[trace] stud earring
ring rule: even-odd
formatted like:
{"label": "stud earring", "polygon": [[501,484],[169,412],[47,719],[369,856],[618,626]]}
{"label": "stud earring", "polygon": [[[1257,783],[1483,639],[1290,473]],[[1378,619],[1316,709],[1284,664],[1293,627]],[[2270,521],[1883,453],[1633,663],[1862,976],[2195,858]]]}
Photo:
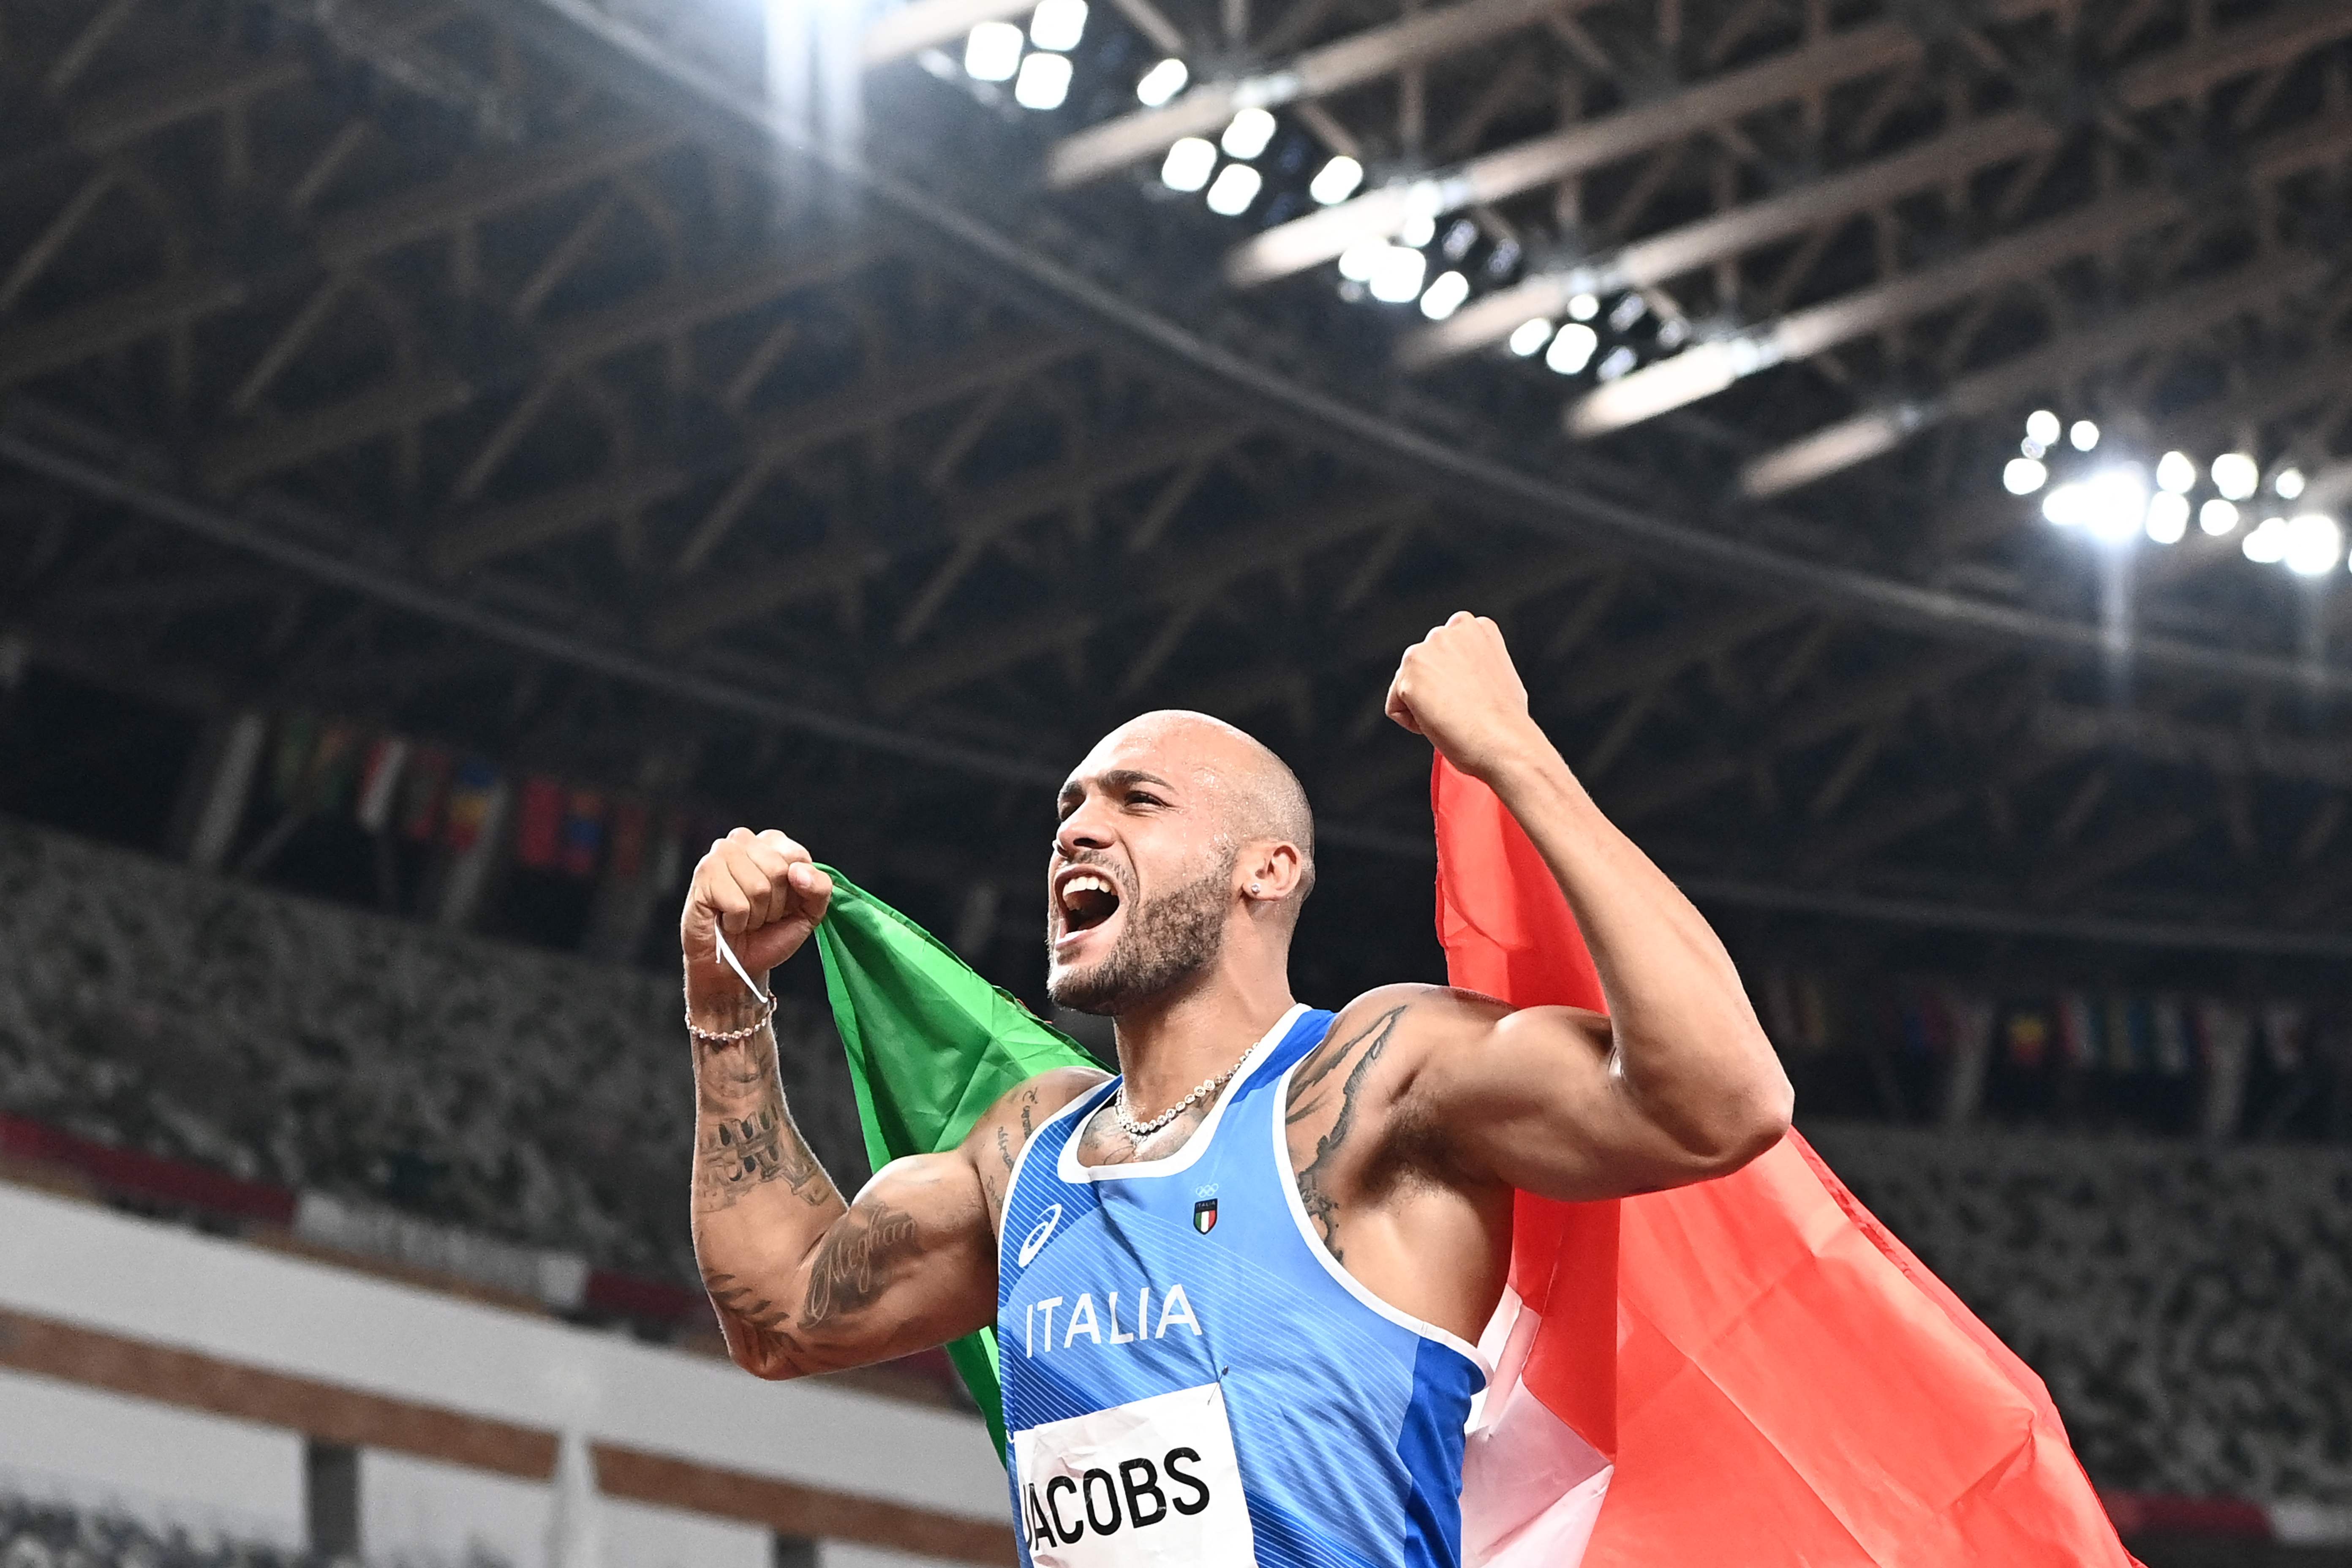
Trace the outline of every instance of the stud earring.
{"label": "stud earring", "polygon": [[1250,886],[1250,890],[1253,895],[1258,894],[1261,890],[1261,884],[1257,882],[1253,882]]}

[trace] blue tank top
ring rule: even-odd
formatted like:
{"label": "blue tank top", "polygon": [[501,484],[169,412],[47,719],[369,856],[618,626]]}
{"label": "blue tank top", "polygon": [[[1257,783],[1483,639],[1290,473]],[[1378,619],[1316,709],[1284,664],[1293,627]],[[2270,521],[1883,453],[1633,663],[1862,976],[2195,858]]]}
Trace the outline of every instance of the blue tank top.
{"label": "blue tank top", "polygon": [[[1222,1568],[1251,1561],[1265,1568],[1453,1568],[1460,1562],[1460,1496],[1465,1420],[1486,1372],[1474,1347],[1378,1300],[1330,1258],[1300,1203],[1283,1132],[1289,1072],[1325,1037],[1333,1015],[1297,1006],[1250,1050],[1201,1126],[1176,1153],[1155,1162],[1087,1168],[1076,1160],[1079,1130],[1116,1090],[1117,1079],[1082,1096],[1034,1132],[1013,1172],[1000,1244],[999,1341],[1011,1477],[1025,1564],[1189,1564]],[[1218,1446],[1227,1427],[1242,1499],[1222,1499]],[[1223,1517],[1224,1535],[1187,1537]]]}

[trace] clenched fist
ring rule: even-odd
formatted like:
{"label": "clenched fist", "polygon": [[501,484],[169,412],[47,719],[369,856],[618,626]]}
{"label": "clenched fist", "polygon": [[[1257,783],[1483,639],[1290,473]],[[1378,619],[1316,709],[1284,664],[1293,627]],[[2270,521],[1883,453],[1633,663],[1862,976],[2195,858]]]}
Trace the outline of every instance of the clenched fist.
{"label": "clenched fist", "polygon": [[1425,736],[1461,772],[1491,783],[1496,770],[1515,757],[1543,754],[1549,744],[1529,715],[1528,695],[1495,621],[1459,611],[1406,651],[1386,697],[1386,714],[1405,728]]}
{"label": "clenched fist", "polygon": [[797,952],[826,912],[833,889],[830,878],[814,865],[807,850],[778,830],[753,833],[740,826],[713,844],[694,871],[680,921],[688,1006],[718,1027],[741,1008],[757,1005],[718,953],[714,932],[721,931],[747,971],[757,979]]}

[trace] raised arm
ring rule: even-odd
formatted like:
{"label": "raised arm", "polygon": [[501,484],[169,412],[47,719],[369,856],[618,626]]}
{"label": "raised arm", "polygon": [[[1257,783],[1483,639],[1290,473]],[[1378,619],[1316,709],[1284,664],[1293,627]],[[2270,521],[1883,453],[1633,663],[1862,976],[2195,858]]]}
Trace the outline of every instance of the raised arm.
{"label": "raised arm", "polygon": [[[875,1363],[957,1338],[993,1320],[997,1290],[992,1218],[1025,1130],[1080,1088],[1052,1075],[1012,1092],[955,1151],[894,1161],[846,1204],[801,1135],[783,1100],[773,1030],[759,1022],[764,1008],[717,956],[713,932],[719,928],[755,980],[795,952],[824,916],[833,888],[804,849],[780,833],[735,830],[698,865],[680,922],[686,994],[698,1092],[691,1219],[697,1258],[733,1360],[761,1377],[785,1378]],[[710,1038],[749,1029],[739,1040]]]}
{"label": "raised arm", "polygon": [[1391,716],[1427,737],[1457,768],[1492,786],[1536,846],[1573,910],[1602,984],[1608,1016],[1553,1006],[1517,1011],[1454,993],[1424,994],[1402,1020],[1424,1041],[1411,1091],[1457,1157],[1477,1173],[1546,1195],[1577,1199],[1620,1195],[1727,1173],[1775,1144],[1789,1127],[1792,1092],[1726,951],[1706,921],[1657,867],[1603,816],[1529,714],[1525,689],[1494,622],[1458,614],[1406,654],[1388,699]]}

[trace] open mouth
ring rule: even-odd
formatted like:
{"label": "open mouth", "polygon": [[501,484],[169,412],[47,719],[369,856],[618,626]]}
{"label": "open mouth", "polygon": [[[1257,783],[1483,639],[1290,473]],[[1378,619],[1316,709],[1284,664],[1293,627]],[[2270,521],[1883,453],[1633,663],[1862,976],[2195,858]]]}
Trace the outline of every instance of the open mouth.
{"label": "open mouth", "polygon": [[1056,895],[1066,934],[1087,931],[1104,922],[1119,908],[1120,897],[1115,884],[1106,876],[1087,870],[1066,876],[1058,885]]}

